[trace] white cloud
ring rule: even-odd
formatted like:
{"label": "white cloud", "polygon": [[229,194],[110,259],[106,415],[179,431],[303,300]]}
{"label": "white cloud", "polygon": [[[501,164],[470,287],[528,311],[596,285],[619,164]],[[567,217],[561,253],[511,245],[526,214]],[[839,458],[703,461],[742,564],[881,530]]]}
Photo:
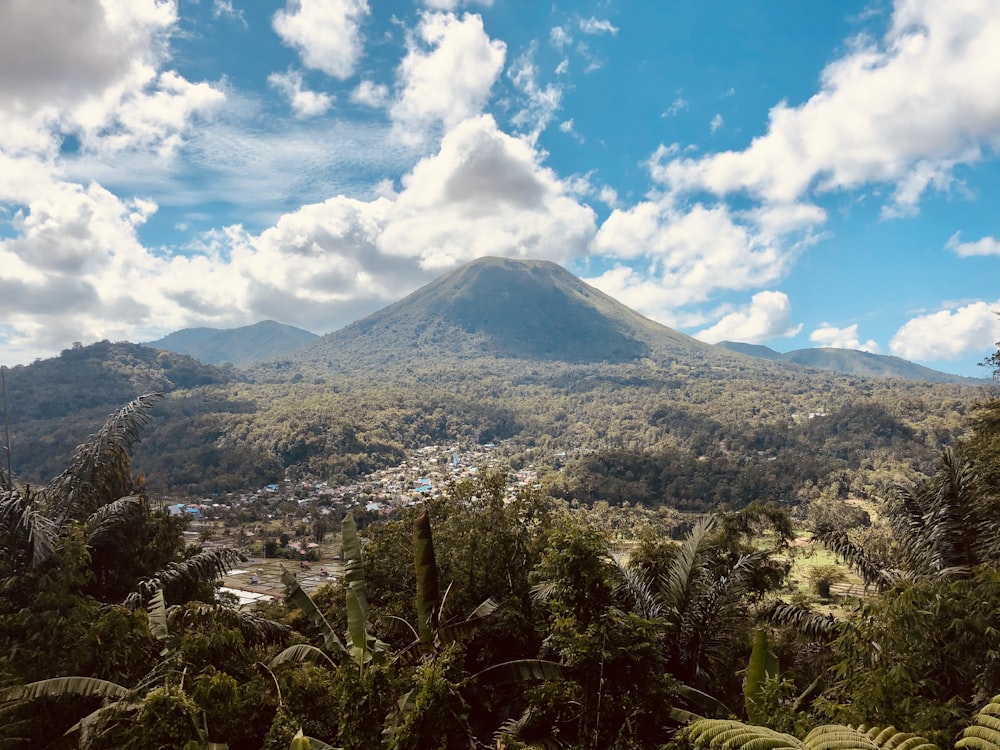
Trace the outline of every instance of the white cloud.
{"label": "white cloud", "polygon": [[606,19],[599,19],[595,17],[587,19],[579,19],[579,28],[583,33],[593,35],[599,35],[607,33],[614,35],[618,33],[619,29],[613,25]]}
{"label": "white cloud", "polygon": [[534,62],[534,47],[532,46],[512,63],[508,72],[508,76],[521,96],[522,108],[510,119],[520,133],[525,133],[533,143],[548,126],[560,108],[562,93],[561,87],[551,83],[543,87],[537,82],[538,70]]}
{"label": "white cloud", "polygon": [[0,5],[0,152],[53,159],[66,133],[78,135],[85,150],[107,154],[140,147],[170,158],[176,151],[193,117],[209,111],[224,99],[223,91],[207,83],[191,83],[173,71],[160,69],[168,58],[168,42],[177,20],[176,3],[153,0],[78,0],[56,0],[42,5],[25,0],[11,0]]}
{"label": "white cloud", "polygon": [[442,269],[488,254],[564,261],[586,253],[595,231],[595,213],[569,196],[569,185],[539,163],[539,157],[526,140],[512,137],[499,130],[491,116],[483,116],[465,121],[446,136],[437,155],[422,160],[403,181],[403,188],[392,213],[392,222],[380,239],[380,248],[395,255],[419,253],[421,268]]}
{"label": "white cloud", "polygon": [[461,20],[451,13],[424,13],[416,30],[407,35],[407,53],[397,69],[401,90],[390,108],[390,116],[398,126],[397,133],[402,140],[421,140],[429,129],[442,124],[447,131],[468,117],[480,114],[488,99],[490,92],[503,67],[507,46],[501,41],[489,39],[480,16],[467,13]]}
{"label": "white cloud", "polygon": [[660,322],[674,321],[680,307],[704,302],[720,291],[750,289],[771,283],[782,277],[797,252],[797,245],[756,224],[752,216],[735,215],[724,205],[675,206],[667,197],[640,203],[630,208],[614,210],[598,231],[595,250],[643,267],[643,273],[624,274],[620,271],[592,280],[599,288]]}
{"label": "white cloud", "polygon": [[903,358],[920,361],[953,360],[963,356],[980,352],[985,356],[995,350],[996,341],[1000,341],[1000,300],[990,303],[979,301],[951,310],[943,310],[911,319],[901,327],[890,340],[889,347],[892,353]]}
{"label": "white cloud", "polygon": [[974,242],[961,242],[960,237],[960,232],[955,232],[946,243],[945,247],[953,252],[960,257],[983,256],[989,256],[993,255],[1000,256],[1000,242],[992,237],[984,237]]}
{"label": "white cloud", "polygon": [[328,94],[314,91],[304,88],[302,76],[299,71],[290,70],[285,73],[272,73],[268,78],[268,83],[284,95],[288,100],[294,112],[297,117],[310,117],[323,114],[332,106],[333,97]]}
{"label": "white cloud", "polygon": [[303,64],[307,67],[321,71],[332,77],[343,80],[352,76],[363,52],[361,25],[370,13],[367,0],[287,0],[286,7],[276,12],[272,20],[273,28],[285,44],[297,49]]}
{"label": "white cloud", "polygon": [[843,328],[838,328],[827,322],[823,322],[817,329],[810,333],[809,340],[816,343],[821,347],[825,347],[857,350],[872,353],[878,353],[879,347],[875,341],[870,339],[862,344],[858,337],[858,324],[853,324]]}
{"label": "white cloud", "polygon": [[721,114],[716,113],[713,117],[710,123],[710,132],[713,134],[719,130],[724,124],[724,119]]}
{"label": "white cloud", "polygon": [[563,50],[572,43],[572,37],[568,31],[562,26],[555,26],[550,29],[549,41],[551,45],[561,52]]}
{"label": "white cloud", "polygon": [[689,102],[679,95],[678,95],[671,104],[660,116],[666,118],[677,116],[682,111],[689,109]]}
{"label": "white cloud", "polygon": [[357,103],[374,108],[382,108],[388,103],[389,97],[389,91],[387,86],[383,84],[377,84],[368,80],[362,80],[351,94],[351,100]]}
{"label": "white cloud", "polygon": [[880,42],[856,39],[848,54],[828,65],[822,75],[820,91],[800,106],[779,102],[770,112],[767,134],[755,138],[746,150],[722,152],[695,159],[676,159],[662,165],[655,177],[674,190],[708,190],[720,195],[742,191],[768,202],[793,202],[809,192],[851,189],[871,182],[896,186],[886,215],[899,215],[914,211],[922,194],[929,188],[948,189],[954,168],[980,160],[982,148],[1000,146],[1000,100],[995,95],[995,82],[1000,79],[1000,15],[993,0],[971,0],[959,3],[938,3],[925,0],[899,0],[890,29]]}
{"label": "white cloud", "polygon": [[247,24],[243,10],[239,10],[235,9],[231,0],[213,0],[213,9],[212,13],[214,18],[219,18],[224,16],[238,20],[245,28]]}
{"label": "white cloud", "polygon": [[163,57],[166,38],[177,21],[176,3],[153,0],[52,0],[43,4],[30,0],[7,0],[0,4],[0,109],[10,114],[29,115],[44,106],[66,110],[128,77],[135,64],[151,65]]}
{"label": "white cloud", "polygon": [[791,307],[789,299],[784,293],[775,291],[763,291],[753,295],[749,305],[726,315],[714,325],[695,334],[696,338],[711,343],[717,343],[721,341],[732,341],[750,343],[760,343],[779,337],[790,337],[796,335],[802,328],[801,324],[795,325],[791,324]]}

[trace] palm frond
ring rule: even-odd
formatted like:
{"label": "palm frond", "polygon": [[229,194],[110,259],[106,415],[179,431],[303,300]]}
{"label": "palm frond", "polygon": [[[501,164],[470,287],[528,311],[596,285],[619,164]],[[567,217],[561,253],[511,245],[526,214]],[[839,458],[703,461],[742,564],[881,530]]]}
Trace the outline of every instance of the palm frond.
{"label": "palm frond", "polygon": [[493,736],[496,747],[504,747],[510,744],[506,740],[514,740],[518,747],[523,747],[527,750],[556,750],[566,746],[550,733],[544,737],[528,739],[525,735],[532,729],[531,725],[536,715],[536,710],[530,706],[517,718],[510,718],[502,723]]}
{"label": "palm frond", "polygon": [[147,500],[141,495],[132,494],[118,499],[102,506],[89,516],[86,522],[88,544],[98,544],[127,518],[138,509],[145,506]]}
{"label": "palm frond", "polygon": [[866,585],[874,586],[877,590],[882,591],[892,587],[898,579],[897,574],[886,565],[874,559],[863,549],[857,546],[841,531],[831,531],[816,536],[814,539],[841,557],[850,565],[855,568],[862,577]]}
{"label": "palm frond", "polygon": [[238,630],[246,642],[255,645],[269,645],[278,644],[286,641],[291,632],[287,625],[267,618],[259,612],[239,609],[227,605],[211,604],[193,600],[184,605],[170,607],[168,614],[168,622],[173,630],[197,630],[210,623],[214,623]]}
{"label": "palm frond", "polygon": [[793,736],[775,731],[765,727],[744,724],[740,721],[716,719],[704,719],[692,723],[683,733],[696,747],[708,747],[714,750],[786,750],[806,750],[806,745]]}
{"label": "palm frond", "polygon": [[130,462],[131,448],[140,441],[139,431],[148,422],[150,411],[162,397],[163,393],[152,393],[138,397],[111,415],[100,430],[76,448],[68,467],[46,486],[44,493],[54,504],[53,516],[60,527],[82,510],[89,514],[102,505],[130,494],[133,486]]}
{"label": "palm frond", "polygon": [[644,619],[651,620],[658,619],[664,615],[664,606],[655,588],[652,578],[642,570],[625,563],[623,557],[617,554],[611,554],[612,568],[617,575],[615,591],[627,599],[633,612]]}
{"label": "palm frond", "polygon": [[981,709],[975,718],[973,724],[963,730],[961,738],[954,745],[959,750],[1000,750],[1000,694],[993,697],[989,703]]}
{"label": "palm frond", "polygon": [[790,628],[815,641],[829,642],[838,636],[841,631],[841,623],[830,614],[820,614],[814,611],[807,606],[799,604],[789,604],[780,600],[772,600],[758,611],[758,617],[761,621],[774,626]]}
{"label": "palm frond", "polygon": [[325,664],[336,671],[338,665],[327,653],[309,644],[296,644],[288,647],[272,658],[268,665],[272,669],[286,663],[298,663],[307,662]]}
{"label": "palm frond", "polygon": [[704,556],[700,554],[704,543],[714,523],[713,517],[705,517],[700,520],[681,544],[674,557],[667,572],[661,578],[662,595],[669,608],[676,610],[683,609],[699,569],[706,567]]}
{"label": "palm frond", "polygon": [[57,535],[57,528],[54,522],[45,514],[36,501],[36,495],[29,488],[4,491],[0,495],[0,548],[16,569],[37,567],[50,558],[54,551]]}
{"label": "palm frond", "polygon": [[85,676],[67,676],[47,679],[5,689],[0,692],[0,703],[31,700],[43,697],[58,697],[70,695],[81,697],[95,697],[107,699],[120,699],[128,696],[128,689],[113,682]]}
{"label": "palm frond", "polygon": [[195,583],[212,581],[220,579],[238,563],[246,560],[246,556],[241,551],[228,547],[220,547],[214,549],[201,551],[182,561],[171,563],[165,568],[152,576],[139,581],[134,592],[126,598],[125,605],[134,610],[161,589],[169,596],[172,589]]}

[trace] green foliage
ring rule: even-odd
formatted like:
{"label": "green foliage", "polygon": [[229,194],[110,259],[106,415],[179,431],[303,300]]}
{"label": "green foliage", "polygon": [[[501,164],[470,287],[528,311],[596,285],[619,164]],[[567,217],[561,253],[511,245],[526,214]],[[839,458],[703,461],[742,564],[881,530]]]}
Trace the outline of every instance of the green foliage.
{"label": "green foliage", "polygon": [[906,726],[943,745],[949,743],[973,709],[985,701],[1000,682],[1000,654],[988,645],[997,641],[1000,618],[1000,571],[983,567],[967,578],[926,579],[866,601],[859,614],[832,645],[838,659],[835,686],[826,696],[825,713],[835,720]]}
{"label": "green foliage", "polygon": [[744,705],[748,719],[755,724],[763,724],[765,715],[762,698],[765,680],[777,678],[779,668],[778,659],[771,651],[768,642],[766,631],[762,629],[758,629],[755,634],[753,647],[744,678]]}

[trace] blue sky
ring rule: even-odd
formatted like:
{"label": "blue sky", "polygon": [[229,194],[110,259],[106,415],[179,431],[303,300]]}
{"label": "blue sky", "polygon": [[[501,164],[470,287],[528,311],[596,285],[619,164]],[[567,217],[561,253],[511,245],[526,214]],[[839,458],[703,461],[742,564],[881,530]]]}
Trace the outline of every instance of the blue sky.
{"label": "blue sky", "polygon": [[542,3],[526,0],[10,0],[0,5],[0,364],[14,365],[57,353],[78,340],[147,340],[189,326],[233,327],[271,318],[325,334],[394,301],[451,268],[485,255],[551,259],[655,320],[703,339],[761,342],[779,350],[832,345],[892,354],[950,372],[985,377],[978,365],[1000,341],[1000,163],[1000,2],[993,0],[805,3],[792,0],[640,3],[617,0]]}

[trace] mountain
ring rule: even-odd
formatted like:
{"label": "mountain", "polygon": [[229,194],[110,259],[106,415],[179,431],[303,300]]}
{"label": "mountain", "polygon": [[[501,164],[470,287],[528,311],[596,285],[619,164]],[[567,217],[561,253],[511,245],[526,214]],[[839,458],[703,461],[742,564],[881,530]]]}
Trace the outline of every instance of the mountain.
{"label": "mountain", "polygon": [[320,336],[302,329],[268,320],[248,326],[231,329],[219,329],[203,327],[184,329],[172,333],[158,340],[145,343],[146,347],[187,354],[207,364],[231,363],[239,367],[278,358],[302,346],[317,340]]}
{"label": "mountain", "polygon": [[942,372],[918,365],[895,356],[881,355],[855,350],[825,347],[800,349],[781,354],[768,347],[737,342],[724,341],[715,345],[721,348],[758,358],[868,378],[893,378],[931,382],[973,385],[983,385],[987,380],[966,377]]}
{"label": "mountain", "polygon": [[361,366],[394,366],[432,359],[465,360],[480,358],[582,364],[638,362],[648,357],[674,359],[682,355],[699,361],[721,359],[712,347],[645,318],[551,262],[500,258],[481,258],[452,271],[384,309],[324,337],[299,351],[294,360],[315,365],[323,363],[355,368]]}
{"label": "mountain", "polygon": [[723,341],[716,344],[718,347],[757,358],[772,360],[781,360],[782,354],[766,346],[761,345],[738,342]]}

